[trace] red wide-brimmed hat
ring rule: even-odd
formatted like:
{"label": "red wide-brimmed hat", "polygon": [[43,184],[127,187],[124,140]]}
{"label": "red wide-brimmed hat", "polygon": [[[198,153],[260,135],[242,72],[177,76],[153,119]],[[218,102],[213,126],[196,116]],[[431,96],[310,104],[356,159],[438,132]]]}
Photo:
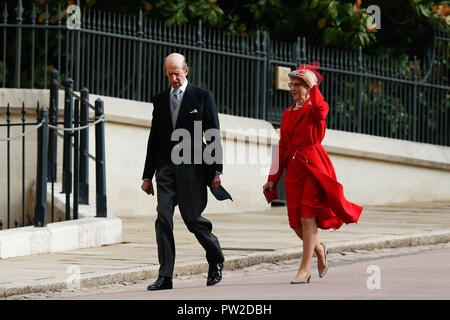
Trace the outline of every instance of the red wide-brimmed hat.
{"label": "red wide-brimmed hat", "polygon": [[296,76],[297,71],[306,70],[308,70],[312,72],[316,75],[317,79],[317,84],[318,86],[321,82],[323,78],[323,76],[319,73],[317,71],[318,68],[320,68],[318,61],[316,61],[312,63],[314,64],[304,64],[299,66],[296,70],[291,72],[290,74],[293,75],[295,74],[295,78]]}

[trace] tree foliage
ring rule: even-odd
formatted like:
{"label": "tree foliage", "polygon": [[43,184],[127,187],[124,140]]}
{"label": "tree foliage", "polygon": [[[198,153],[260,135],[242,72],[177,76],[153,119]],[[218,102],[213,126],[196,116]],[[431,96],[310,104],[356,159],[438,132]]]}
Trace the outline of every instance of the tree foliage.
{"label": "tree foliage", "polygon": [[[415,0],[369,0],[365,1],[359,0],[249,0],[245,1],[235,0],[78,0],[80,6],[101,10],[135,14],[142,9],[144,16],[154,19],[163,19],[169,24],[196,24],[201,19],[206,26],[241,34],[246,34],[261,30],[267,31],[272,39],[294,41],[299,36],[306,37],[309,44],[355,50],[360,46],[366,51],[382,55],[424,55],[428,41],[432,39],[434,25],[441,23],[449,31],[450,11],[449,1]],[[39,21],[45,21],[45,4],[54,9],[50,13],[50,24],[56,20],[55,9],[59,3],[62,7],[72,4],[77,4],[76,0],[33,0],[26,3],[34,2],[40,10]],[[370,5],[377,5],[381,11],[382,29],[370,28],[371,15],[366,11]],[[7,0],[11,7],[15,6],[16,0]]]}

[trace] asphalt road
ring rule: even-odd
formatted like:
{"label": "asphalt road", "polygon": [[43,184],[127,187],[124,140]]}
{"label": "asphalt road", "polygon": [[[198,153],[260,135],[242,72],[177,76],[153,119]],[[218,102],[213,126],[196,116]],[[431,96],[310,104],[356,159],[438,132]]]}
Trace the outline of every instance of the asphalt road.
{"label": "asphalt road", "polygon": [[216,286],[206,287],[206,274],[187,276],[174,279],[174,289],[154,292],[147,291],[145,287],[155,279],[133,283],[123,283],[97,288],[83,288],[45,293],[40,293],[9,297],[8,299],[48,299],[107,300],[185,300],[189,301],[198,300],[326,300],[338,300],[450,300],[450,243],[438,245],[367,251],[362,250],[329,254],[330,268],[324,279],[318,277],[316,266],[313,266],[311,283],[293,285],[289,282],[295,275],[299,262],[292,260],[269,264],[263,264],[239,270],[225,270],[222,282]]}
{"label": "asphalt road", "polygon": [[176,283],[174,290],[154,292],[143,290],[122,291],[89,296],[77,297],[83,299],[182,299],[195,300],[216,299],[225,300],[230,299],[245,300],[258,299],[282,300],[301,299],[450,299],[450,248],[445,249],[433,250],[395,257],[389,257],[332,266],[325,278],[320,279],[315,271],[309,284],[291,285],[290,281],[295,274],[297,264],[293,270],[279,271],[269,271],[265,273],[253,275],[249,274],[243,277],[224,278],[220,285],[206,288],[204,279]]}

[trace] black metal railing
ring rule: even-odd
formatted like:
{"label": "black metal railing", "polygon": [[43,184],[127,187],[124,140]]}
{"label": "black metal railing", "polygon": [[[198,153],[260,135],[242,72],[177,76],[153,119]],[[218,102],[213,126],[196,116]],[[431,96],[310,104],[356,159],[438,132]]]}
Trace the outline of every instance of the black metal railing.
{"label": "black metal railing", "polygon": [[[96,217],[107,217],[106,194],[105,140],[104,120],[104,101],[98,98],[93,106],[89,101],[89,92],[86,88],[82,89],[79,96],[73,91],[73,79],[67,78],[62,85],[59,81],[59,74],[58,70],[53,70],[50,90],[49,127],[49,138],[48,161],[46,165],[49,171],[48,180],[51,184],[52,213],[52,221],[54,217],[54,185],[57,179],[57,137],[63,138],[62,191],[65,195],[65,208],[66,220],[70,220],[70,196],[73,192],[72,213],[74,219],[78,219],[78,204],[89,204],[89,159],[95,161],[96,175]],[[58,128],[58,89],[64,90],[64,128]],[[89,153],[89,134],[88,127],[95,125],[95,156]],[[89,108],[95,112],[94,119],[89,122]],[[63,130],[63,134],[57,132]]]}
{"label": "black metal railing", "polygon": [[[191,67],[189,80],[214,92],[219,112],[238,116],[264,119],[279,126],[282,111],[293,103],[290,92],[276,89],[276,66],[294,68],[303,63],[316,61],[320,63],[324,79],[321,89],[330,106],[327,122],[328,128],[448,146],[450,142],[448,126],[450,116],[448,32],[437,28],[429,47],[428,55],[420,59],[414,58],[404,65],[389,58],[378,58],[363,54],[362,50],[353,52],[310,46],[302,36],[294,43],[271,40],[265,31],[243,36],[204,28],[200,20],[197,25],[169,26],[162,22],[143,18],[141,11],[137,17],[82,8],[80,29],[70,30],[62,17],[62,7],[40,9],[33,5],[23,10],[22,1],[18,0],[16,8],[4,7],[0,29],[0,84],[4,87],[47,88],[50,82],[52,68],[60,70],[63,78],[72,78],[74,91],[84,87],[100,95],[150,102],[152,96],[168,87],[162,67],[165,55],[176,50],[185,55]],[[25,60],[25,53],[31,57]]]}
{"label": "black metal railing", "polygon": [[[0,231],[3,227],[7,228],[24,226],[32,223],[32,221],[26,221],[27,217],[26,184],[26,164],[29,153],[26,148],[26,136],[37,130],[42,126],[41,121],[35,122],[39,115],[39,103],[37,107],[33,122],[27,119],[27,111],[24,103],[22,103],[22,107],[20,111],[21,121],[15,123],[12,119],[13,114],[9,103],[8,102],[5,113],[6,119],[6,123],[0,123],[0,128],[6,128],[6,130],[2,130],[2,134],[6,131],[6,137],[0,137],[0,146],[4,151],[6,148],[6,195],[2,191],[2,196],[6,196],[6,210],[1,209],[0,222]],[[20,159],[11,154],[11,144],[15,141],[20,141],[21,144],[20,149]],[[13,170],[16,174],[12,174],[12,169],[12,164],[19,164],[21,171],[18,175],[17,170]],[[12,195],[20,192],[19,200],[12,204]],[[19,132],[15,131],[13,136],[10,130],[19,127]],[[20,215],[11,216],[13,211],[18,213],[20,210]],[[20,181],[19,185],[12,183],[16,181]],[[2,145],[5,141],[6,146]],[[1,154],[5,154],[2,150]],[[17,179],[19,175],[21,179]],[[28,127],[33,126],[32,129]]]}
{"label": "black metal railing", "polygon": [[[78,219],[79,204],[89,204],[89,159],[95,161],[96,174],[96,217],[107,217],[107,211],[105,154],[104,105],[102,99],[96,99],[95,105],[89,104],[89,93],[87,89],[81,89],[81,97],[74,93],[71,79],[66,79],[63,86],[59,81],[59,73],[54,69],[52,76],[50,95],[50,109],[40,108],[38,102],[36,112],[38,122],[30,122],[26,120],[26,109],[23,103],[21,112],[22,118],[21,123],[11,123],[11,109],[8,103],[6,110],[6,124],[0,124],[0,127],[6,127],[6,138],[0,138],[0,142],[6,142],[7,193],[6,218],[5,228],[12,228],[11,217],[16,217],[14,227],[33,225],[39,227],[47,226],[48,221],[55,222],[55,182],[57,182],[57,140],[59,136],[64,139],[63,150],[62,187],[61,193],[65,193],[65,220]],[[34,216],[29,215],[30,220],[26,223],[26,155],[30,154],[26,149],[26,136],[37,130],[36,192]],[[16,162],[11,159],[11,142],[22,138],[22,167],[21,222],[18,221],[14,209],[17,209],[18,205],[11,206],[12,185],[11,164]],[[64,122],[58,122],[58,99],[59,89],[63,89],[65,93],[64,100]],[[89,127],[95,126],[95,156],[89,153]],[[51,183],[50,218],[48,213],[47,198],[47,183]],[[11,127],[22,126],[21,135],[11,136]],[[89,108],[95,111],[94,119],[89,120]],[[0,217],[0,231],[4,225],[2,218],[3,213]],[[34,126],[30,129],[25,132],[25,126]],[[72,204],[70,197],[73,193]],[[63,131],[62,135],[59,131]]]}
{"label": "black metal railing", "polygon": [[38,119],[43,125],[39,128],[38,135],[37,157],[36,184],[36,197],[34,221],[34,225],[37,227],[46,227],[48,219],[47,206],[47,175],[46,156],[48,152],[48,110],[42,107],[39,111]]}

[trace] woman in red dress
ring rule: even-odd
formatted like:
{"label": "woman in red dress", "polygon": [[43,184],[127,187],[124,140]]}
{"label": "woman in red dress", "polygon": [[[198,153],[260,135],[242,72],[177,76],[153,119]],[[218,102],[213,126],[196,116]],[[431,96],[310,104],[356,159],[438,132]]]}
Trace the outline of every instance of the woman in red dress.
{"label": "woman in red dress", "polygon": [[323,77],[317,72],[318,64],[313,65],[302,65],[296,70],[289,73],[291,93],[295,101],[294,105],[284,111],[281,119],[280,138],[276,155],[273,161],[267,183],[263,187],[263,192],[274,192],[282,174],[286,169],[285,180],[286,202],[290,226],[303,242],[303,252],[300,266],[296,276],[290,283],[309,283],[311,276],[310,265],[313,253],[317,255],[317,263],[320,279],[324,276],[328,269],[326,244],[318,242],[318,228],[325,229],[338,229],[344,223],[357,223],[363,208],[346,200],[344,196],[342,185],[337,182],[334,168],[329,157],[321,144],[325,134],[326,124],[325,120],[329,107],[318,87]]}

